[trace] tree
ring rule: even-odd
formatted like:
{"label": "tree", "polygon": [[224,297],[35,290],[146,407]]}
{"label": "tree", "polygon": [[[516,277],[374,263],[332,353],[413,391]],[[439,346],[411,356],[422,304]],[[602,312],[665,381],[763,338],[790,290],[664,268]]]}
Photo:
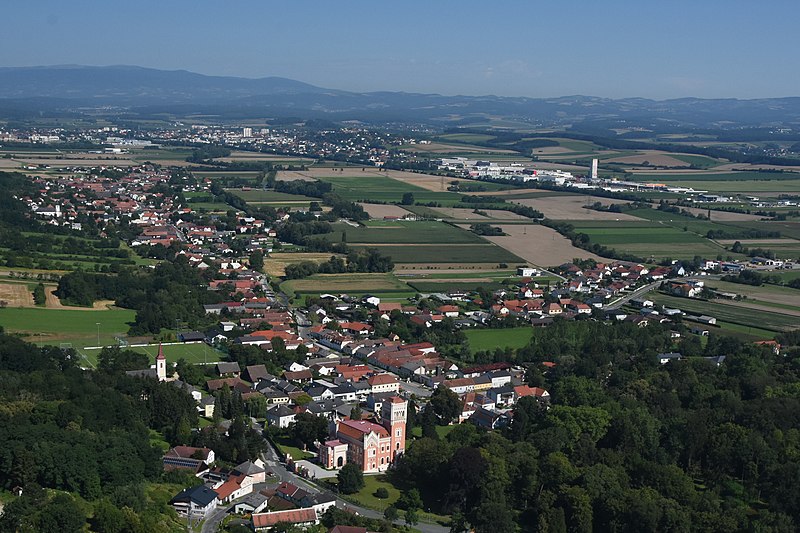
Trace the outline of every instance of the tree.
{"label": "tree", "polygon": [[289,432],[293,439],[299,443],[307,447],[313,447],[314,443],[324,440],[328,434],[328,422],[325,418],[317,416],[308,412],[296,414],[295,421],[290,424],[289,428]]}
{"label": "tree", "polygon": [[412,526],[417,524],[419,522],[418,511],[415,509],[410,509],[405,511],[405,523]]}
{"label": "tree", "polygon": [[355,463],[346,463],[337,475],[339,491],[345,494],[352,494],[357,492],[365,486],[362,470]]}
{"label": "tree", "polygon": [[263,251],[259,249],[251,253],[249,257],[249,263],[250,269],[257,271],[261,271],[264,266],[264,256]]}
{"label": "tree", "polygon": [[462,406],[461,401],[457,394],[447,387],[440,385],[433,393],[430,399],[430,405],[442,424],[446,425],[450,424],[453,420],[457,419],[462,411]]}
{"label": "tree", "polygon": [[362,411],[359,405],[354,405],[351,409],[350,414],[350,418],[353,420],[357,420],[355,421],[361,420],[362,416]]}
{"label": "tree", "polygon": [[411,192],[408,192],[404,193],[401,200],[401,204],[404,205],[413,205],[415,200],[414,198],[414,194]]}
{"label": "tree", "polygon": [[393,522],[397,520],[399,516],[399,513],[397,507],[393,505],[389,505],[384,511],[384,518],[389,521]]}

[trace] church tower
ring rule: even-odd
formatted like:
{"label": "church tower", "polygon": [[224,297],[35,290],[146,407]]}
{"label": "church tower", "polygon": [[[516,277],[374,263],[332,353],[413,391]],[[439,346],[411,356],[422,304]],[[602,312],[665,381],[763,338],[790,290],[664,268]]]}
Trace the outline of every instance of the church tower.
{"label": "church tower", "polygon": [[384,401],[381,408],[381,418],[382,424],[390,434],[391,438],[391,450],[390,461],[394,462],[396,458],[404,453],[405,449],[407,413],[408,402],[397,396],[392,396]]}
{"label": "church tower", "polygon": [[157,379],[160,381],[166,381],[167,377],[166,359],[163,352],[163,348],[161,344],[159,344],[159,350],[158,354],[156,358],[156,369]]}

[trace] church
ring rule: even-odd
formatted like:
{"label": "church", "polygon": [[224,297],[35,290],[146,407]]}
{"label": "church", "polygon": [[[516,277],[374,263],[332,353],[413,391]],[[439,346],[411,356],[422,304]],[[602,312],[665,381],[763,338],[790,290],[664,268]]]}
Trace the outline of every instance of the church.
{"label": "church", "polygon": [[348,463],[357,464],[364,473],[373,473],[386,471],[389,467],[405,450],[407,412],[408,402],[397,396],[392,396],[382,403],[379,423],[367,420],[341,420],[336,422],[334,437],[320,446],[319,459],[323,467],[330,469],[338,469]]}

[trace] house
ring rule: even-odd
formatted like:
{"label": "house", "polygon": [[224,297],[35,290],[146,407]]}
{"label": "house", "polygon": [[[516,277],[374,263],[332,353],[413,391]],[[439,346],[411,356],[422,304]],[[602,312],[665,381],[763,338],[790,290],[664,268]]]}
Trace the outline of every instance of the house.
{"label": "house", "polygon": [[369,377],[367,381],[373,394],[390,392],[397,393],[399,390],[399,383],[397,377],[391,374],[384,373],[382,374],[377,374]]}
{"label": "house", "polygon": [[286,428],[295,420],[296,412],[284,404],[280,404],[275,407],[267,411],[267,415],[266,417],[268,424],[281,428]]}
{"label": "house", "polygon": [[252,515],[252,526],[255,531],[268,531],[276,525],[280,523],[285,524],[290,524],[301,528],[316,524],[318,521],[317,514],[313,508],[304,508],[300,509],[292,509],[288,510],[263,513],[257,513]]}
{"label": "house", "polygon": [[200,485],[195,487],[185,489],[172,498],[170,502],[179,516],[186,517],[193,519],[205,519],[212,512],[216,509],[218,501],[218,493],[214,490],[204,485]]}
{"label": "house", "polygon": [[258,365],[251,365],[246,367],[247,376],[249,380],[253,383],[257,383],[262,380],[267,380],[273,377],[268,373],[268,372],[264,364]]}
{"label": "house", "polygon": [[678,361],[682,359],[682,354],[673,352],[667,353],[662,353],[657,356],[659,363],[663,365],[671,361]]}
{"label": "house", "polygon": [[250,514],[259,513],[266,508],[269,500],[269,497],[265,494],[261,492],[256,492],[250,494],[235,504],[232,511],[236,514]]}
{"label": "house", "polygon": [[217,374],[221,377],[240,377],[241,371],[238,362],[218,362],[216,365]]}
{"label": "house", "polygon": [[163,470],[186,469],[196,472],[203,470],[215,461],[215,456],[214,451],[208,448],[199,448],[187,446],[176,446],[168,451],[162,458]]}

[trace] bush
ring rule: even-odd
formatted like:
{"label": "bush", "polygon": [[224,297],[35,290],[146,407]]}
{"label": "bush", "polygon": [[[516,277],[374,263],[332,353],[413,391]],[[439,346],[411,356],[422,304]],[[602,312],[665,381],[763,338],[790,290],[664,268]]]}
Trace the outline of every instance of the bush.
{"label": "bush", "polygon": [[387,489],[384,487],[379,487],[375,492],[375,496],[380,499],[385,499],[389,497],[389,493]]}

